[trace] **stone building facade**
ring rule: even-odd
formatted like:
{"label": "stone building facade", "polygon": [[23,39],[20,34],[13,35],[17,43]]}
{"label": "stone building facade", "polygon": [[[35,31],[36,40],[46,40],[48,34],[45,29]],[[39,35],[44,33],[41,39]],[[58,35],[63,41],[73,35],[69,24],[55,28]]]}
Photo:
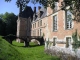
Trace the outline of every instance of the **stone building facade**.
{"label": "stone building facade", "polygon": [[[59,0],[59,2],[55,2],[55,8],[53,10],[49,7],[47,7],[47,9],[46,14],[42,13],[44,14],[43,18],[41,15],[41,17],[36,19],[36,20],[32,22],[32,26],[31,35],[34,36],[34,35],[37,36],[44,36],[44,40],[46,41],[50,40],[49,41],[53,43],[49,45],[51,46],[55,46],[64,48],[68,48],[72,49],[72,44],[73,40],[72,35],[75,31],[77,28],[78,34],[80,34],[80,30],[79,25],[80,27],[80,22],[77,22],[73,20],[73,16],[71,12],[68,10],[64,11],[63,9],[62,11],[60,6],[63,6],[61,4],[63,0]],[[67,45],[68,43],[68,47]]]}
{"label": "stone building facade", "polygon": [[[38,10],[38,12],[36,12],[36,7],[34,7],[34,9],[33,20],[29,23],[31,23],[31,28],[30,26],[31,30],[28,30],[28,28],[26,24],[29,24],[27,22],[25,23],[25,19],[24,18],[24,23],[20,22],[24,25],[25,24],[25,29],[26,28],[22,33],[24,33],[25,37],[26,36],[29,35],[27,31],[30,31],[31,33],[30,37],[31,36],[43,36],[45,41],[45,42],[48,41],[52,43],[52,44],[49,45],[52,46],[56,46],[64,48],[68,48],[72,49],[72,44],[73,40],[72,35],[75,31],[77,29],[79,35],[80,33],[80,22],[78,22],[74,21],[72,17],[73,17],[73,16],[69,10],[64,11],[63,9],[62,11],[60,7],[63,0],[59,0],[59,2],[55,2],[55,8],[53,10],[49,7],[46,8],[48,9],[42,9],[39,5]],[[17,35],[20,35],[18,30]],[[45,44],[46,47],[46,43]],[[68,47],[67,45],[68,43]],[[26,35],[25,34],[26,32]]]}
{"label": "stone building facade", "polygon": [[15,40],[18,42],[24,42],[24,41],[20,39],[20,38],[28,40],[26,38],[29,36],[31,36],[31,24],[33,17],[33,12],[31,8],[32,7],[26,6],[25,10],[18,16],[17,25],[17,37],[19,37],[19,38]]}

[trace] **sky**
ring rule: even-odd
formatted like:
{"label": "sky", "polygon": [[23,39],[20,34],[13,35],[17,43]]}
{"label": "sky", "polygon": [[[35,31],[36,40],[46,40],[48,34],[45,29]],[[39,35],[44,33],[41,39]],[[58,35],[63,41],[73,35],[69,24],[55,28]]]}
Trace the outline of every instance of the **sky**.
{"label": "sky", "polygon": [[[19,11],[19,9],[16,4],[16,0],[12,0],[11,2],[5,2],[5,0],[0,0],[0,14],[4,14],[6,12],[12,13],[11,12],[17,15],[18,15]],[[32,10],[34,6],[39,7],[37,6],[41,6],[39,3],[35,4],[35,5],[30,2],[29,1],[28,6],[31,6]]]}

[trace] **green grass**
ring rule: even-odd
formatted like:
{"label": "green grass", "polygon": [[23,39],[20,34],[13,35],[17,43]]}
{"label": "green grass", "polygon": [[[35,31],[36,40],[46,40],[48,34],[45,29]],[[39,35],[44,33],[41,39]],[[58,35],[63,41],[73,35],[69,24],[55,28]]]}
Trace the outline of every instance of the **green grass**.
{"label": "green grass", "polygon": [[24,43],[23,45],[22,44],[22,43],[18,43],[14,41],[13,40],[13,45],[15,45],[15,49],[17,49],[23,56],[24,54],[24,59],[27,60],[59,60],[59,58],[48,55],[44,52],[44,46],[33,46],[35,45],[34,43],[30,43],[30,45],[34,47],[21,47],[19,46],[24,46]]}
{"label": "green grass", "polygon": [[[0,37],[0,60],[23,60],[20,58],[23,58],[21,54],[10,44],[5,40]],[[19,56],[18,57],[18,55],[19,55]]]}
{"label": "green grass", "polygon": [[34,43],[30,43],[31,47],[22,47],[25,45],[23,43],[19,43],[15,41],[13,41],[13,45],[10,44],[0,37],[0,60],[59,60],[59,58],[57,57],[55,57],[45,54],[44,50],[44,46],[35,46],[35,44]]}

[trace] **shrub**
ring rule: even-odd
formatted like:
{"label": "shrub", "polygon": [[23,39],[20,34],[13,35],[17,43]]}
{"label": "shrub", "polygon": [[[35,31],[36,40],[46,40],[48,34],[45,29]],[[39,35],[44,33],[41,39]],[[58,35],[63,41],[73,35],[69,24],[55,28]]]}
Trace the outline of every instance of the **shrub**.
{"label": "shrub", "polygon": [[52,55],[53,56],[57,56],[62,60],[79,60],[80,58],[79,59],[80,56],[77,56],[74,51],[71,50],[67,48],[63,48],[52,46],[54,47],[49,48],[51,49],[47,49],[44,51],[48,54]]}
{"label": "shrub", "polygon": [[73,41],[73,45],[74,51],[78,50],[76,49],[80,47],[80,40],[79,42],[80,38],[80,37],[78,33],[77,34],[77,29],[72,35]]}

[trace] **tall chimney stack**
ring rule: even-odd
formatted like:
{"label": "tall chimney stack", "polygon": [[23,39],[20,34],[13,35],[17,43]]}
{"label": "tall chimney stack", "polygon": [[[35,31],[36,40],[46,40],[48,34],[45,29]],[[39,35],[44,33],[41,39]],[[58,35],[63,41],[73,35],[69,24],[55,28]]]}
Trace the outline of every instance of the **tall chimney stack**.
{"label": "tall chimney stack", "polygon": [[38,16],[40,19],[40,12],[41,6],[38,6]]}
{"label": "tall chimney stack", "polygon": [[38,6],[38,11],[40,11],[41,7],[42,6]]}
{"label": "tall chimney stack", "polygon": [[34,14],[36,14],[36,7],[34,7]]}

